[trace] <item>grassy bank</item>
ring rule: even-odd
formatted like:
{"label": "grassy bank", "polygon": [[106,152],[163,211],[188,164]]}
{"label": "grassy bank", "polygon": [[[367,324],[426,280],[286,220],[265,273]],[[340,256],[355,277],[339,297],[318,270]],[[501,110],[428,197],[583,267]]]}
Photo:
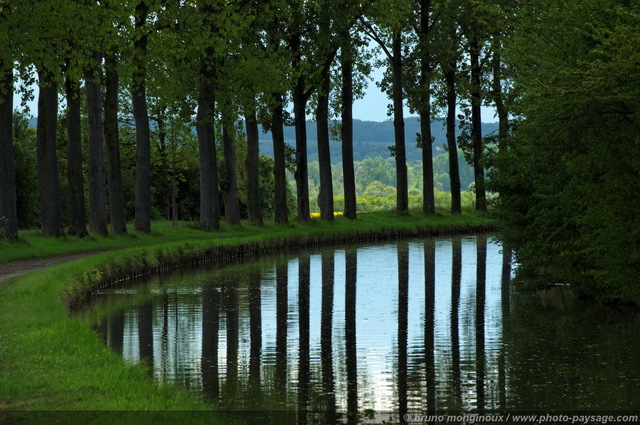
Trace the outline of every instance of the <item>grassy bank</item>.
{"label": "grassy bank", "polygon": [[194,223],[180,222],[175,229],[170,222],[153,222],[151,234],[136,232],[129,226],[129,235],[91,236],[82,239],[70,236],[59,238],[43,237],[38,230],[20,231],[18,242],[0,241],[0,264],[26,259],[51,257],[82,252],[98,252],[185,241],[206,241],[248,237],[262,237],[266,234],[278,237],[316,231],[327,233],[349,231],[374,231],[378,229],[403,228],[412,228],[422,226],[460,226],[491,223],[488,218],[469,212],[454,216],[447,214],[426,217],[418,213],[405,217],[397,217],[393,213],[360,213],[357,220],[353,222],[340,216],[336,216],[336,222],[331,224],[321,222],[317,218],[308,223],[299,223],[293,218],[289,226],[280,226],[269,222],[263,227],[255,227],[243,222],[242,226],[229,226],[223,223],[221,231],[207,232],[198,229]]}
{"label": "grassy bank", "polygon": [[[143,366],[125,364],[120,356],[105,349],[98,336],[68,313],[69,305],[79,302],[96,288],[115,280],[169,266],[178,266],[203,260],[222,261],[228,257],[259,255],[269,251],[282,251],[312,245],[393,238],[462,231],[473,228],[480,229],[491,223],[487,218],[475,215],[424,217],[417,214],[407,217],[397,217],[387,214],[364,214],[355,223],[339,217],[333,225],[315,220],[304,224],[295,222],[288,226],[269,225],[259,228],[243,225],[208,234],[182,223],[176,230],[167,223],[155,223],[152,235],[135,234],[83,240],[42,238],[34,234],[25,234],[20,242],[0,245],[0,261],[91,251],[107,251],[44,270],[28,273],[0,284],[0,420],[20,420],[30,423],[51,422],[53,414],[62,423],[161,423],[192,423],[199,422],[214,423],[211,413],[201,414],[192,412],[210,408],[182,390],[154,384]],[[113,411],[142,411],[193,411],[187,415],[127,413],[115,420]],[[51,410],[85,411],[86,420],[79,420],[76,414],[61,412],[51,414]]]}

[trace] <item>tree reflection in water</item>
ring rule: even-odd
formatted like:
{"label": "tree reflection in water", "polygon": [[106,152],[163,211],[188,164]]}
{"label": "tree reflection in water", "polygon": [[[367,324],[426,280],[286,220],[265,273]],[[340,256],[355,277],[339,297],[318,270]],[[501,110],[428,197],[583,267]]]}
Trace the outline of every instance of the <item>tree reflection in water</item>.
{"label": "tree reflection in water", "polygon": [[89,313],[105,344],[131,361],[144,361],[157,380],[174,382],[200,393],[223,409],[246,412],[243,420],[255,419],[258,423],[284,409],[286,421],[302,424],[345,422],[353,425],[373,411],[377,420],[400,420],[404,412],[483,411],[536,408],[550,404],[576,408],[640,409],[640,401],[623,394],[640,393],[640,369],[635,360],[640,344],[635,337],[640,330],[636,312],[617,313],[580,304],[578,300],[551,301],[515,293],[511,278],[511,252],[483,235],[463,238],[444,238],[308,252],[286,258],[269,258],[210,271],[182,272],[104,292]]}
{"label": "tree reflection in water", "polygon": [[351,246],[345,249],[345,356],[347,380],[347,415],[349,425],[354,424],[358,422],[358,383],[357,360],[357,305],[356,301],[357,295],[357,250]]}
{"label": "tree reflection in water", "polygon": [[212,401],[218,401],[220,393],[219,385],[218,350],[219,326],[220,304],[220,288],[210,283],[203,286],[202,299],[202,355],[201,359],[202,379],[202,391],[207,398]]}
{"label": "tree reflection in water", "polygon": [[426,410],[427,414],[432,415],[436,413],[436,379],[435,348],[435,273],[436,267],[435,244],[435,240],[426,240],[424,243],[424,248],[425,302],[424,337],[426,372]]}

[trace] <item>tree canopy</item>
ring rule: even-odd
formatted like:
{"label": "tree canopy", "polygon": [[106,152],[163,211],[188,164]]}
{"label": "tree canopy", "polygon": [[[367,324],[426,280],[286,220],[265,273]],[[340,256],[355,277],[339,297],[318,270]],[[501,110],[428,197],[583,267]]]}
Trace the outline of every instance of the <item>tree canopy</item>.
{"label": "tree canopy", "polygon": [[[149,233],[152,218],[191,218],[208,230],[218,230],[221,218],[234,225],[244,216],[259,226],[265,213],[284,225],[295,208],[300,220],[307,220],[317,203],[323,220],[333,220],[334,210],[344,209],[352,219],[363,207],[385,204],[372,199],[395,197],[395,211],[403,215],[421,199],[423,212],[432,214],[445,197],[454,215],[469,203],[479,210],[491,209],[501,223],[505,241],[514,249],[524,272],[612,298],[638,298],[640,288],[633,282],[640,273],[640,222],[636,189],[640,168],[639,109],[640,5],[628,0],[535,1],[496,0],[482,1],[379,0],[361,3],[314,0],[307,1],[201,0],[174,2],[159,0],[95,1],[29,0],[0,3],[0,238],[17,239],[18,227],[38,221],[45,234],[86,234],[85,214],[92,234],[106,234],[108,220],[113,232],[126,233],[126,220],[135,217],[135,228]],[[393,117],[393,133],[375,130],[384,147],[362,144],[352,136],[359,123],[353,120],[351,106],[375,60],[368,50],[378,44],[386,74],[380,85],[389,96],[389,115]],[[13,97],[16,78],[39,87],[37,131],[25,129],[25,116],[14,113]],[[482,105],[495,106],[499,120],[496,133],[489,136],[481,124]],[[273,158],[260,155],[259,126],[272,132]],[[430,124],[446,123],[446,152],[434,158],[438,135]],[[329,141],[332,134],[340,134],[343,168],[334,167],[336,144]],[[419,114],[420,125],[403,117],[404,105]],[[317,145],[307,146],[307,127],[315,129]],[[341,117],[341,132],[329,118]],[[88,209],[84,204],[85,185],[88,189]],[[66,169],[67,179],[61,179],[58,169]],[[463,158],[474,167],[460,166]]]}
{"label": "tree canopy", "polygon": [[637,299],[640,289],[636,283],[640,270],[640,248],[637,185],[640,168],[639,108],[640,6],[634,2],[614,0],[600,1],[584,0],[577,2],[542,1],[525,7],[518,16],[517,31],[505,53],[517,95],[513,108],[519,120],[506,149],[500,154],[492,179],[494,189],[500,192],[497,211],[502,223],[505,240],[514,247],[525,272],[548,281],[568,283],[589,294],[612,298]]}

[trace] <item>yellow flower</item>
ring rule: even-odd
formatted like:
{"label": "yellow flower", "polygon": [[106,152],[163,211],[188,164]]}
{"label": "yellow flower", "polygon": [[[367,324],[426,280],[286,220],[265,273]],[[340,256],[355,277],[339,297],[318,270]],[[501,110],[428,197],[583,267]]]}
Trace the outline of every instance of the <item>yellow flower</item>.
{"label": "yellow flower", "polygon": [[[320,213],[313,212],[309,214],[311,218],[316,218],[320,217]],[[343,212],[334,212],[334,216],[342,216],[343,214]]]}

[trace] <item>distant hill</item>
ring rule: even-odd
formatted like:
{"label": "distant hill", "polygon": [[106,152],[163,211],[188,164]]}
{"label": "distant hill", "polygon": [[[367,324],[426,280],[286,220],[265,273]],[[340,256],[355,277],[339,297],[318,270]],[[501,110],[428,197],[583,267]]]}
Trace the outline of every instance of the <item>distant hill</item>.
{"label": "distant hill", "polygon": [[[390,154],[388,148],[394,144],[394,129],[392,120],[380,122],[372,121],[354,120],[354,159],[359,161],[368,157],[382,156],[387,158]],[[421,152],[416,145],[416,134],[420,132],[420,123],[418,117],[410,117],[405,119],[405,134],[408,160],[416,160],[421,159]],[[433,156],[444,152],[443,146],[446,142],[446,129],[442,120],[436,120],[431,123],[432,135],[435,139],[433,145]],[[317,160],[317,127],[314,121],[307,122],[308,153],[309,161]],[[272,137],[270,132],[265,133],[260,131],[261,153],[271,156],[273,155]],[[333,162],[341,160],[341,142],[333,141],[330,145]],[[293,147],[295,143],[295,128],[287,126],[284,133],[286,142]],[[483,123],[483,134],[488,135],[498,131],[498,123]],[[36,128],[37,118],[32,118],[29,122],[30,126]]]}
{"label": "distant hill", "polygon": [[[354,120],[354,159],[358,161],[368,157],[382,156],[386,157],[390,155],[388,147],[394,145],[394,129],[392,120],[380,122],[372,121]],[[405,119],[405,133],[407,160],[416,160],[421,159],[421,150],[416,147],[416,134],[420,132],[420,122],[418,117],[410,117]],[[446,142],[446,131],[443,120],[436,120],[431,123],[432,135],[435,139],[433,145],[433,156],[443,153]],[[317,127],[315,122],[307,122],[308,153],[309,161],[317,160]],[[261,133],[261,152],[271,156],[273,152],[271,133]],[[341,142],[333,141],[330,145],[332,160],[336,161],[341,159]],[[290,146],[295,146],[295,127],[285,127],[285,140]],[[498,123],[483,123],[483,136],[498,132]],[[455,121],[457,127],[459,122]]]}

